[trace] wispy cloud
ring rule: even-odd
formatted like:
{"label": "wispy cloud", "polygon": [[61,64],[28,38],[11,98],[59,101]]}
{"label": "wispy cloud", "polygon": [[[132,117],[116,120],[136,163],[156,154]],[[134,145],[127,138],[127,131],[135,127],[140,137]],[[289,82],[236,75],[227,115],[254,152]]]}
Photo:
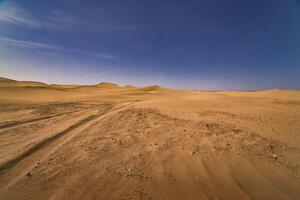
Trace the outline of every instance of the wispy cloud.
{"label": "wispy cloud", "polygon": [[0,6],[0,24],[13,25],[22,26],[41,29],[52,29],[66,31],[84,31],[88,32],[119,31],[125,31],[136,30],[136,27],[126,25],[126,26],[119,24],[104,23],[100,24],[95,22],[83,20],[79,18],[64,12],[58,11],[60,10],[55,10],[49,13],[45,13],[43,19],[24,9],[15,4],[10,3],[6,3]]}
{"label": "wispy cloud", "polygon": [[104,24],[94,23],[90,21],[85,21],[72,16],[60,11],[53,11],[48,17],[46,23],[45,21],[45,26],[49,28],[53,28],[63,30],[70,30],[91,31],[99,32],[108,31],[126,31],[134,30],[138,29],[136,27],[125,25],[127,26],[108,23]]}
{"label": "wispy cloud", "polygon": [[109,54],[105,54],[101,53],[100,55],[100,53],[92,52],[85,51],[73,49],[64,49],[67,51],[80,54],[86,55],[90,56],[97,57],[105,59],[109,59],[111,60],[118,59],[118,56],[113,55]]}
{"label": "wispy cloud", "polygon": [[85,51],[81,50],[64,47],[57,46],[49,44],[31,41],[19,40],[11,38],[4,37],[0,37],[0,45],[2,45],[19,48],[23,48],[40,49],[48,51],[53,51],[63,53],[74,53],[79,54],[96,57],[104,59],[117,59],[118,57],[114,55],[102,53]]}
{"label": "wispy cloud", "polygon": [[12,39],[13,38],[0,37],[0,44],[8,46],[18,47],[29,48],[35,48],[44,49],[53,50],[58,49],[57,47],[47,44],[40,43],[36,42],[20,40]]}
{"label": "wispy cloud", "polygon": [[42,24],[27,12],[24,10],[15,6],[9,5],[5,5],[1,7],[0,8],[0,23],[9,23],[19,25],[21,25],[33,27],[41,27]]}
{"label": "wispy cloud", "polygon": [[22,26],[43,29],[49,29],[66,30],[79,29],[83,27],[91,26],[89,24],[79,20],[71,16],[59,11],[54,11],[46,15],[43,20],[40,19],[32,14],[26,10],[20,7],[15,4],[9,3],[4,3],[0,8],[0,24]]}
{"label": "wispy cloud", "polygon": [[[115,30],[123,27],[113,26],[103,26],[98,24],[94,24],[77,18],[71,15],[58,11],[52,11],[49,13],[45,13],[45,15],[40,18],[19,6],[17,4],[6,1],[5,3],[0,5],[0,28],[4,30],[10,30],[5,28],[7,27],[30,28],[48,31],[50,30],[71,31],[95,31],[93,32]],[[118,59],[118,56],[112,55],[108,53],[94,52],[87,51],[80,49],[69,48],[64,46],[48,44],[47,42],[41,42],[26,40],[21,40],[12,36],[14,35],[13,32],[7,31],[7,33],[1,36],[0,32],[0,46],[8,46],[14,48],[18,48],[39,49],[41,53],[50,55],[77,54],[111,60]],[[6,37],[6,35],[11,33],[11,36]]]}

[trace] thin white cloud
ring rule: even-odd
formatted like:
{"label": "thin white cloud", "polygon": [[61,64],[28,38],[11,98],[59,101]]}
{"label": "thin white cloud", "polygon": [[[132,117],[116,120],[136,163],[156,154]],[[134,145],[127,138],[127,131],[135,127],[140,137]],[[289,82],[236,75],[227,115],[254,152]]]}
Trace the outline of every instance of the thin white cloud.
{"label": "thin white cloud", "polygon": [[28,26],[33,27],[41,27],[42,24],[32,16],[26,11],[18,7],[7,4],[2,4],[4,5],[0,7],[0,23],[8,23],[12,24]]}
{"label": "thin white cloud", "polygon": [[45,17],[43,21],[32,14],[26,10],[20,7],[15,4],[10,3],[6,3],[0,6],[0,25],[11,25],[24,26],[36,28],[52,29],[65,30],[69,30],[75,28],[73,27],[79,28],[77,27],[87,26],[87,24],[62,12],[56,11],[52,12],[49,16],[45,16]]}
{"label": "thin white cloud", "polygon": [[78,53],[79,54],[83,54],[85,55],[97,57],[107,59],[111,59],[111,60],[119,58],[117,56],[109,54],[100,54],[98,53],[85,51],[73,49],[65,49],[68,50],[70,52]]}
{"label": "thin white cloud", "polygon": [[8,46],[18,48],[23,48],[40,49],[45,50],[58,52],[63,53],[74,53],[91,56],[106,59],[111,59],[111,60],[119,58],[117,56],[109,54],[106,54],[94,52],[85,51],[76,49],[69,48],[57,46],[43,43],[30,41],[19,40],[11,38],[3,37],[0,36],[0,45]]}
{"label": "thin white cloud", "polygon": [[0,37],[0,44],[8,46],[18,47],[29,48],[35,48],[44,49],[53,50],[58,49],[57,47],[50,45],[36,42],[20,40],[13,39],[4,37]]}
{"label": "thin white cloud", "polygon": [[45,13],[44,19],[39,18],[32,13],[20,7],[16,4],[6,2],[0,6],[0,25],[14,25],[34,28],[45,29],[52,29],[64,31],[76,31],[80,30],[81,31],[94,32],[117,31],[124,31],[137,30],[137,28],[132,26],[106,23],[102,24],[95,23],[79,19],[73,16],[63,12],[57,10],[50,13]]}
{"label": "thin white cloud", "polygon": [[137,30],[137,28],[135,27],[126,25],[126,26],[122,25],[104,24],[94,23],[90,21],[84,21],[80,19],[74,17],[63,12],[59,11],[54,11],[48,16],[47,20],[44,25],[48,28],[52,28],[62,30],[73,30],[88,31],[86,32],[92,31],[96,32],[113,31],[124,31]]}

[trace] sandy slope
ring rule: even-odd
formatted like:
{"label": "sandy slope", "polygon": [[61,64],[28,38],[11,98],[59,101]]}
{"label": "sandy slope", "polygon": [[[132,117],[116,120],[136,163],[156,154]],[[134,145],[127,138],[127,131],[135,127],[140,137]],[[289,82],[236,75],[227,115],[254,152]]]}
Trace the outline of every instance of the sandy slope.
{"label": "sandy slope", "polygon": [[171,90],[157,86],[139,88],[131,86],[123,87],[108,83],[104,83],[94,86],[19,86],[13,85],[0,87],[0,199],[148,199],[300,199],[300,92],[275,90],[252,92],[208,92]]}

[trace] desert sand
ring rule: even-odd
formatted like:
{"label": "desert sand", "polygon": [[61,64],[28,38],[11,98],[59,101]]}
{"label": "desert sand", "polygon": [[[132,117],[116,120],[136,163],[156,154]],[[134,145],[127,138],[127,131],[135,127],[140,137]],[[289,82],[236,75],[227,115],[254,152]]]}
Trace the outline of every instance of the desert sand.
{"label": "desert sand", "polygon": [[103,83],[96,85],[48,85],[40,82],[18,81],[0,78],[0,199],[6,200],[63,199],[98,199],[102,200],[145,199],[161,200],[212,199],[300,199],[300,91],[277,90],[255,91],[220,91],[216,92],[168,89],[159,86],[137,87],[128,85],[123,87],[110,83]]}

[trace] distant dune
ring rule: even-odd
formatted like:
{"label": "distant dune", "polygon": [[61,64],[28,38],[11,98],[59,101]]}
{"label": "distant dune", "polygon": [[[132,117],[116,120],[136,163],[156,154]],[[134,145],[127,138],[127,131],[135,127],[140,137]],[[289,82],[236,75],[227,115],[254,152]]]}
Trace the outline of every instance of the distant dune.
{"label": "distant dune", "polygon": [[149,86],[140,88],[139,90],[144,91],[164,91],[169,90],[169,89],[161,87],[162,86],[156,85],[152,85],[154,86]]}
{"label": "distant dune", "polygon": [[38,86],[38,87],[45,86],[49,86],[46,84],[41,82],[29,81],[18,81],[14,80],[1,77],[0,78],[0,87],[14,87],[18,86],[22,87],[31,86],[33,87]]}
{"label": "distant dune", "polygon": [[120,88],[120,86],[116,84],[107,82],[103,82],[98,84],[97,83],[96,87],[106,89],[111,89]]}
{"label": "distant dune", "polygon": [[8,78],[0,77],[0,82],[17,82],[15,80],[9,79]]}
{"label": "distant dune", "polygon": [[122,88],[129,89],[138,89],[138,87],[136,86],[130,85],[126,85]]}
{"label": "distant dune", "polygon": [[48,86],[55,88],[69,88],[69,89],[81,87],[81,85],[73,84],[69,85],[61,84],[51,84]]}

